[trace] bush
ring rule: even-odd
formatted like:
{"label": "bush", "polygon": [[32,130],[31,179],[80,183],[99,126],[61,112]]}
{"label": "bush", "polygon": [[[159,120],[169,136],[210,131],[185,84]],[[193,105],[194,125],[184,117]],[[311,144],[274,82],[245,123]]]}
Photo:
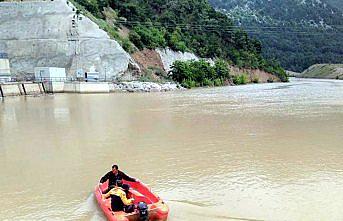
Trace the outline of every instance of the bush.
{"label": "bush", "polygon": [[173,63],[171,74],[172,79],[180,83],[186,87],[190,88],[198,86],[220,86],[224,85],[224,81],[230,79],[229,71],[228,68],[227,63],[222,60],[217,60],[213,67],[210,63],[203,60],[199,61],[187,61],[185,62],[181,61],[177,61]]}
{"label": "bush", "polygon": [[252,80],[253,83],[259,83],[259,77],[257,76],[255,76]]}
{"label": "bush", "polygon": [[210,79],[205,78],[202,83],[202,86],[208,86],[213,87],[214,85],[213,81],[209,80]]}
{"label": "bush", "polygon": [[233,81],[234,84],[237,85],[242,85],[247,83],[248,79],[247,75],[245,74],[240,74],[242,75],[238,75],[234,76]]}
{"label": "bush", "polygon": [[215,79],[214,82],[214,86],[223,86],[224,85],[224,81],[223,80],[218,78],[219,79]]}
{"label": "bush", "polygon": [[181,29],[180,28],[176,28],[171,34],[167,34],[168,44],[169,47],[174,50],[184,52],[187,50],[186,44],[183,40],[181,33]]}
{"label": "bush", "polygon": [[215,68],[216,78],[222,79],[226,79],[230,78],[230,75],[227,62],[221,59],[218,59],[215,63],[214,70]]}
{"label": "bush", "polygon": [[129,39],[125,38],[122,40],[122,45],[123,49],[129,53],[133,53],[135,51],[134,47],[130,41]]}
{"label": "bush", "polygon": [[275,80],[271,77],[270,76],[267,80],[268,83],[273,83],[274,81]]}
{"label": "bush", "polygon": [[190,88],[196,87],[196,85],[197,85],[195,81],[188,79],[187,80],[183,80],[181,84],[183,87],[191,89]]}
{"label": "bush", "polygon": [[130,32],[130,39],[138,48],[142,49],[146,47],[150,49],[154,49],[158,47],[166,47],[165,32],[166,32],[163,28],[161,29],[156,28],[151,26],[147,26],[139,25],[134,28],[133,32]]}
{"label": "bush", "polygon": [[139,34],[134,31],[131,31],[129,34],[129,39],[134,45],[140,49],[143,49],[144,47],[144,45]]}

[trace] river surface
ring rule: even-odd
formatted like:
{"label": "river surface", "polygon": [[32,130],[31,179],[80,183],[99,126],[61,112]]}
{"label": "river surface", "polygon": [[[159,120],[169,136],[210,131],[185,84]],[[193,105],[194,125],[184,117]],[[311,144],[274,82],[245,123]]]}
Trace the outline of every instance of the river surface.
{"label": "river surface", "polygon": [[146,183],[167,202],[171,210],[169,221],[248,220],[343,220],[343,81],[325,80],[293,80],[289,83],[280,83],[198,89],[181,92],[141,94],[97,94],[93,95],[61,94],[33,97],[6,98],[0,104],[0,220],[104,220],[102,213],[98,208],[92,192],[99,178],[108,171],[113,163],[117,163],[122,170]]}

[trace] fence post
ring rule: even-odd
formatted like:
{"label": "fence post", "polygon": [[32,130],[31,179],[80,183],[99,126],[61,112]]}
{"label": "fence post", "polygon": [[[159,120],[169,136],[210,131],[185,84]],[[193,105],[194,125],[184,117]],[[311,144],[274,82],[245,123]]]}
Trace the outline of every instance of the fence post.
{"label": "fence post", "polygon": [[41,82],[42,87],[43,91],[43,93],[46,93],[46,88],[45,90],[44,82]]}
{"label": "fence post", "polygon": [[25,95],[27,95],[26,90],[24,84],[25,83],[22,83],[22,87]]}
{"label": "fence post", "polygon": [[2,88],[2,85],[0,83],[0,89],[1,97],[5,97],[4,96]]}

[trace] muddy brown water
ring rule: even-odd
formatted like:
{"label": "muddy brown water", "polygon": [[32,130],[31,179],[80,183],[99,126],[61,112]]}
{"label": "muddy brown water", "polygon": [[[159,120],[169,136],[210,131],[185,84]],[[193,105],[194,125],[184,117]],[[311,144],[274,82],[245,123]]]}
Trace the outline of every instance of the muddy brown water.
{"label": "muddy brown water", "polygon": [[99,178],[108,171],[112,163],[118,163],[121,169],[145,182],[168,203],[171,209],[170,221],[185,220],[343,220],[343,82],[331,80],[294,80],[286,84],[264,84],[189,90],[184,92],[140,94],[103,94],[89,95],[57,94],[52,96],[7,98],[0,103],[0,220],[105,220],[97,206],[92,191]]}

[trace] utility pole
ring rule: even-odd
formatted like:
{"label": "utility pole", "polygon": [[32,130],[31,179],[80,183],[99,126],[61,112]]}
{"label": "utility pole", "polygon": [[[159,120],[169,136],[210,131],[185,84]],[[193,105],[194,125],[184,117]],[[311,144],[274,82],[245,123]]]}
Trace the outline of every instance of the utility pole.
{"label": "utility pole", "polygon": [[103,68],[105,69],[105,83],[107,80],[107,67]]}

